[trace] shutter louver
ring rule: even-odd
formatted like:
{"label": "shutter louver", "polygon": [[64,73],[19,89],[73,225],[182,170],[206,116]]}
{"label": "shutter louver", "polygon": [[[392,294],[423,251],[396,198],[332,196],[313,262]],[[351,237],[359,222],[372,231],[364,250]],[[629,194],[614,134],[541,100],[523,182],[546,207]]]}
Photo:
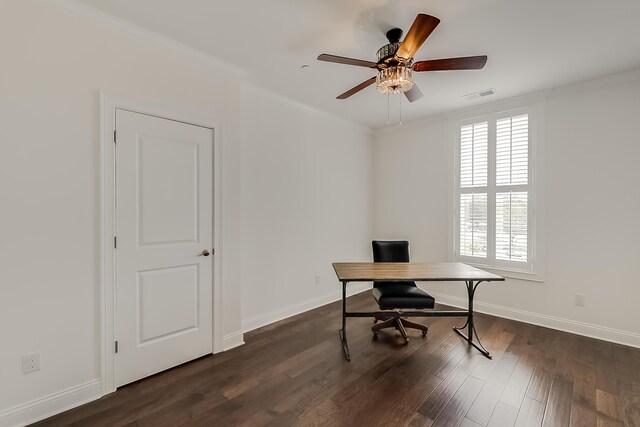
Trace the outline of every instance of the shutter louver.
{"label": "shutter louver", "polygon": [[529,143],[528,120],[528,115],[518,116],[497,120],[496,125],[496,185],[519,185],[528,183],[528,151]]}
{"label": "shutter louver", "polygon": [[496,259],[527,262],[528,243],[527,238],[527,220],[528,216],[527,211],[527,202],[528,196],[527,192],[509,192],[505,193],[496,193]]}
{"label": "shutter louver", "polygon": [[460,140],[460,183],[461,187],[466,187],[487,186],[488,157],[488,122],[483,122],[461,127]]}
{"label": "shutter louver", "polygon": [[487,195],[480,193],[460,194],[460,255],[487,258]]}

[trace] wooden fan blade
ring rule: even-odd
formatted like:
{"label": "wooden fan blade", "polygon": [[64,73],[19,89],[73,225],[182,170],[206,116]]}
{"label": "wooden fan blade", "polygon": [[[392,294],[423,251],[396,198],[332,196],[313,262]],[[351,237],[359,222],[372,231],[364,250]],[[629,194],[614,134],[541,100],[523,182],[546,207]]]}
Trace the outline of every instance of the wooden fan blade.
{"label": "wooden fan blade", "polygon": [[413,70],[418,72],[431,71],[463,70],[482,69],[485,65],[487,61],[487,56],[473,56],[469,57],[449,58],[443,59],[429,60],[416,62],[413,66]]}
{"label": "wooden fan blade", "polygon": [[409,30],[404,40],[396,53],[396,58],[407,60],[411,59],[440,22],[439,18],[424,14],[418,14],[415,20]]}
{"label": "wooden fan blade", "polygon": [[344,57],[334,55],[326,54],[322,54],[317,57],[318,60],[323,61],[343,64],[350,65],[358,66],[370,68],[375,68],[377,64],[376,62],[362,60]]}
{"label": "wooden fan blade", "polygon": [[364,89],[377,81],[375,76],[371,78],[358,85],[342,94],[336,97],[336,99],[345,99]]}
{"label": "wooden fan blade", "polygon": [[413,87],[408,91],[404,92],[404,94],[409,101],[409,102],[413,102],[423,97],[423,93],[422,92],[416,84],[414,83]]}

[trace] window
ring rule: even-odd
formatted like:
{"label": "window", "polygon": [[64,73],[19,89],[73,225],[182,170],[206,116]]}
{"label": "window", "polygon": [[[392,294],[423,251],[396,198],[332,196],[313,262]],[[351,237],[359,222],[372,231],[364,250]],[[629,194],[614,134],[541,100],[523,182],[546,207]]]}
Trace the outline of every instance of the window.
{"label": "window", "polygon": [[485,267],[529,273],[534,273],[533,234],[534,222],[532,212],[533,189],[531,168],[532,140],[530,129],[530,114],[526,109],[504,113],[488,115],[461,122],[457,128],[456,173],[456,238],[455,251],[457,260]]}

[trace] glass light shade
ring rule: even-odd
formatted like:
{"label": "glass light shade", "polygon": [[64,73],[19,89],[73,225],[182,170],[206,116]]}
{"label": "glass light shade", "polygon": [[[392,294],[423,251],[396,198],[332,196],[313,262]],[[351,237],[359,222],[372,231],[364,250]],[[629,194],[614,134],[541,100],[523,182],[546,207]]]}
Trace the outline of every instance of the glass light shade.
{"label": "glass light shade", "polygon": [[390,43],[380,48],[377,53],[378,61],[381,61],[386,58],[389,58],[395,55],[400,46],[400,43]]}
{"label": "glass light shade", "polygon": [[386,68],[380,69],[376,78],[376,86],[378,91],[385,94],[396,94],[405,92],[409,90],[413,87],[413,68],[402,65],[398,65],[396,66],[391,66]]}

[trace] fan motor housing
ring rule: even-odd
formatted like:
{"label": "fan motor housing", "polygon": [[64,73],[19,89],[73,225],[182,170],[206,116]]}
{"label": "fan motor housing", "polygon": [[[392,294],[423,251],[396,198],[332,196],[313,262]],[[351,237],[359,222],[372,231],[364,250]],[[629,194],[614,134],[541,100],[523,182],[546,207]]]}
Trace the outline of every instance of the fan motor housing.
{"label": "fan motor housing", "polygon": [[396,53],[400,46],[399,42],[394,43],[390,43],[385,45],[380,48],[377,52],[378,63],[387,62],[390,58],[394,58]]}
{"label": "fan motor housing", "polygon": [[396,56],[396,54],[401,44],[400,40],[403,34],[403,30],[399,28],[394,28],[385,33],[389,43],[383,46],[377,51],[378,69],[383,69],[400,65],[411,67],[412,60],[399,62]]}
{"label": "fan motor housing", "polygon": [[389,43],[393,44],[394,43],[399,43],[401,38],[403,34],[403,30],[399,28],[394,28],[387,31],[386,36],[389,41]]}

